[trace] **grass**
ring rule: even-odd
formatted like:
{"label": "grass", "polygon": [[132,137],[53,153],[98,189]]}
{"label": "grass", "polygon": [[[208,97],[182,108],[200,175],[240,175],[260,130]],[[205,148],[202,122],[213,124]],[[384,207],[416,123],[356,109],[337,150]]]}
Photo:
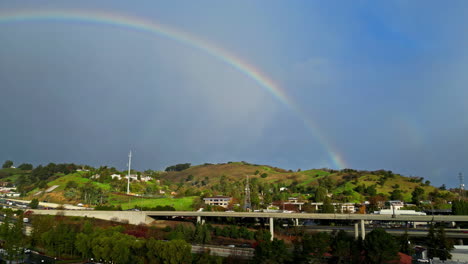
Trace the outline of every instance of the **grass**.
{"label": "grass", "polygon": [[178,211],[188,211],[192,210],[192,205],[195,197],[171,198],[141,198],[126,196],[115,195],[111,195],[109,200],[109,204],[117,206],[120,205],[124,210],[133,208],[136,206],[147,207],[164,206],[168,205],[174,207]]}
{"label": "grass", "polygon": [[0,170],[0,175],[1,181],[5,181],[16,182],[17,179],[22,175],[28,175],[32,172],[28,170],[27,171],[21,170],[17,168],[3,168],[1,169]]}
{"label": "grass", "polygon": [[[48,183],[48,186],[60,185],[54,190],[59,191],[63,191],[65,188],[66,184],[70,181],[74,181],[79,184],[77,185],[82,185],[87,183],[91,181],[90,179],[82,177],[82,173],[78,172],[77,173],[69,174],[65,176],[63,176],[55,180]],[[106,190],[110,190],[111,186],[109,184],[92,181],[92,185],[93,184],[102,189]]]}
{"label": "grass", "polygon": [[330,174],[329,172],[318,170],[316,170],[312,169],[314,170],[309,170],[298,172],[298,174],[303,175],[307,177],[306,179],[302,180],[299,186],[305,186],[309,185],[313,182]]}

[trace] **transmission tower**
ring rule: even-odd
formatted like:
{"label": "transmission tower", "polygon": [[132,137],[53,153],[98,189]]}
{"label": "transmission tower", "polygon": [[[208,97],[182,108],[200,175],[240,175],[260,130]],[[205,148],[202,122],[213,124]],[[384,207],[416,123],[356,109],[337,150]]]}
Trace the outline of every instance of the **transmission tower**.
{"label": "transmission tower", "polygon": [[459,185],[460,193],[460,198],[458,199],[464,199],[465,190],[463,189],[465,188],[464,183],[464,178],[462,173],[460,171],[459,175],[460,187]]}
{"label": "transmission tower", "polygon": [[250,192],[249,181],[249,177],[247,174],[246,178],[245,193],[244,209],[247,210],[251,210],[251,201]]}

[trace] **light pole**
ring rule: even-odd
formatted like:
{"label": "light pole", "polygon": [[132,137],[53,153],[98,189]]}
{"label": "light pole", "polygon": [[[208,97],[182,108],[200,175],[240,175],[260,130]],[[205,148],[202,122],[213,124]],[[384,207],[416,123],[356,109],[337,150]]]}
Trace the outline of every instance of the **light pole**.
{"label": "light pole", "polygon": [[127,178],[128,176],[127,191],[127,195],[129,195],[130,191],[130,178],[131,162],[132,153],[130,150],[129,156],[128,169],[128,173]]}

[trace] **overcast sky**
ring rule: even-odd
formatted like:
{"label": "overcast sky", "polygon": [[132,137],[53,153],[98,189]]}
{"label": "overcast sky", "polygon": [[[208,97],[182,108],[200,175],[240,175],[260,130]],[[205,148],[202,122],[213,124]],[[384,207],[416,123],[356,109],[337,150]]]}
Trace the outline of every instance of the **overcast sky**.
{"label": "overcast sky", "polygon": [[[241,161],[276,166],[288,169],[335,168],[345,167],[368,170],[385,169],[408,176],[423,176],[435,185],[457,186],[459,172],[467,173],[468,149],[468,30],[468,1],[249,1],[113,1],[0,1],[0,160],[12,159],[17,164],[25,162],[36,164],[68,162],[125,168],[129,150],[133,151],[133,163],[136,169],[163,169],[172,164],[189,162],[193,164]],[[237,69],[210,51],[166,36],[115,25],[66,19],[73,12],[84,14],[102,14],[163,25],[220,48],[264,74],[290,99],[286,103],[244,71]],[[61,19],[35,20],[32,14],[58,10],[63,14]],[[28,19],[6,19],[22,12],[32,13]]]}

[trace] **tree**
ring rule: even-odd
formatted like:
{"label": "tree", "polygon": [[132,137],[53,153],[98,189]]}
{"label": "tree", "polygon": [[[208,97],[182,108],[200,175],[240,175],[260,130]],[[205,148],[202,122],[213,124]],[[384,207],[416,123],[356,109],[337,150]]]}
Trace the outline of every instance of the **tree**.
{"label": "tree", "polygon": [[450,251],[454,248],[453,243],[451,240],[447,239],[444,228],[441,224],[437,230],[436,237],[436,248],[435,255],[441,259],[439,260],[444,260],[451,259],[452,255],[451,256]]}
{"label": "tree", "polygon": [[191,245],[186,242],[182,240],[173,240],[165,242],[163,241],[153,239],[155,238],[150,238],[146,243],[147,252],[147,256],[150,263],[158,263],[179,264],[191,263],[192,259],[191,250]]}
{"label": "tree", "polygon": [[273,241],[266,240],[259,243],[255,249],[254,263],[267,264],[278,264],[287,262],[290,258],[290,255],[286,248],[284,241],[274,238]]}
{"label": "tree", "polygon": [[[11,224],[10,219],[12,216],[12,211],[8,211],[4,219],[3,223],[0,227],[0,237],[3,242],[3,249],[6,251],[5,258],[10,261],[17,260],[23,246],[24,239],[23,232],[23,221],[17,221]],[[18,216],[22,218],[22,214]]]}
{"label": "tree", "polygon": [[327,196],[323,202],[322,211],[322,213],[335,213],[335,209],[332,203],[331,204],[331,199],[328,197]]}
{"label": "tree", "polygon": [[315,201],[318,202],[323,202],[327,196],[327,189],[326,189],[322,187],[318,187],[315,194]]}
{"label": "tree", "polygon": [[399,251],[410,256],[413,255],[414,251],[411,245],[407,231],[405,231],[405,232],[399,239],[400,247]]}
{"label": "tree", "polygon": [[399,246],[394,237],[381,228],[376,228],[369,233],[366,237],[364,241],[364,247],[366,259],[368,263],[384,263],[396,259],[398,255]]}
{"label": "tree", "polygon": [[424,193],[425,193],[424,189],[420,187],[416,187],[412,193],[412,202],[418,205],[420,204],[420,201],[424,199]]}
{"label": "tree", "polygon": [[197,224],[196,228],[195,229],[193,240],[195,243],[199,243],[204,244],[211,242],[211,233],[209,230],[208,226],[204,224]]}
{"label": "tree", "polygon": [[18,168],[22,170],[31,170],[33,169],[33,165],[32,164],[24,163],[18,166]]}
{"label": "tree", "polygon": [[323,258],[324,254],[329,251],[331,242],[330,234],[323,232],[317,232],[319,233],[314,233],[310,235],[306,233],[302,238],[302,254],[306,259],[311,258],[318,260],[320,262]]}
{"label": "tree", "polygon": [[461,200],[459,201],[453,201],[452,206],[452,210],[454,215],[468,215],[468,202]]}
{"label": "tree", "polygon": [[13,161],[9,160],[7,160],[3,163],[2,168],[9,168],[13,166],[14,165]]}
{"label": "tree", "polygon": [[352,246],[354,242],[352,237],[346,234],[345,230],[340,230],[333,238],[331,245],[332,249],[332,253],[335,258],[337,258],[337,263],[342,263],[351,258],[352,250]]}
{"label": "tree", "polygon": [[33,198],[35,199],[32,199],[29,205],[32,209],[37,209],[39,204],[39,200],[37,198]]}
{"label": "tree", "polygon": [[191,164],[189,163],[186,163],[182,164],[178,164],[171,166],[168,167],[164,170],[168,172],[171,171],[180,171],[190,168]]}
{"label": "tree", "polygon": [[428,249],[428,257],[431,259],[436,256],[436,253],[435,253],[437,246],[437,244],[435,232],[435,228],[433,224],[431,223],[426,240],[426,245]]}
{"label": "tree", "polygon": [[78,185],[75,181],[71,180],[69,181],[68,181],[65,187],[65,189],[78,188]]}
{"label": "tree", "polygon": [[390,194],[390,199],[393,200],[404,200],[404,197],[402,191],[398,189],[393,190]]}

